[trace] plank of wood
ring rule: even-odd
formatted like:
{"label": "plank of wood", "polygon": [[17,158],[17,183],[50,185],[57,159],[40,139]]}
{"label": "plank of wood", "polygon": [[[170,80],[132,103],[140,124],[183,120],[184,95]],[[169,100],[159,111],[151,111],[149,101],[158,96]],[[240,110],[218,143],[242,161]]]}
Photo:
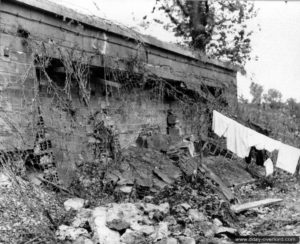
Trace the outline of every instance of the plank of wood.
{"label": "plank of wood", "polygon": [[283,201],[284,200],[279,198],[273,199],[269,198],[267,199],[261,200],[247,203],[241,204],[239,204],[231,206],[231,210],[236,213],[240,213],[240,212],[244,211],[258,207],[265,206],[272,204],[276,204]]}
{"label": "plank of wood", "polygon": [[72,196],[76,196],[79,197],[79,195],[74,193],[71,193],[70,191],[63,187],[54,183],[43,178],[38,176],[36,176],[37,179],[47,184],[49,184],[69,194]]}

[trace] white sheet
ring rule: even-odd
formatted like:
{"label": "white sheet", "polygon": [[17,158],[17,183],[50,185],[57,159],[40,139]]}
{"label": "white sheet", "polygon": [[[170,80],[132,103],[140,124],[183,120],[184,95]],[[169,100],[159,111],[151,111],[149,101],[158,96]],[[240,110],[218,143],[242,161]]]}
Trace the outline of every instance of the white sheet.
{"label": "white sheet", "polygon": [[212,128],[215,133],[220,137],[224,136],[224,135],[226,132],[230,123],[231,123],[231,119],[227,117],[216,111],[213,111],[213,119]]}
{"label": "white sheet", "polygon": [[274,168],[272,160],[269,158],[264,162],[265,172],[266,170],[266,176],[272,175],[274,171]]}
{"label": "white sheet", "polygon": [[298,162],[300,155],[300,150],[296,148],[282,143],[280,148],[279,150],[277,162],[275,166],[293,174],[294,173],[295,173]]}
{"label": "white sheet", "polygon": [[[256,149],[261,150],[265,149],[270,152],[275,150],[279,150],[276,166],[286,171],[291,173],[295,173],[298,161],[300,157],[300,149],[284,144],[279,141],[275,140],[257,132],[227,117],[216,111],[213,111],[213,130],[218,136],[222,136],[226,137],[227,149],[235,153],[239,157],[244,158],[248,156],[253,145]],[[267,162],[268,168],[268,173],[272,171],[271,167],[269,162]]]}
{"label": "white sheet", "polygon": [[248,156],[250,152],[251,146],[249,143],[248,136],[249,132],[248,128],[232,120],[228,128],[226,133],[225,133],[227,145],[228,150],[232,151],[234,153],[239,157],[244,158]]}

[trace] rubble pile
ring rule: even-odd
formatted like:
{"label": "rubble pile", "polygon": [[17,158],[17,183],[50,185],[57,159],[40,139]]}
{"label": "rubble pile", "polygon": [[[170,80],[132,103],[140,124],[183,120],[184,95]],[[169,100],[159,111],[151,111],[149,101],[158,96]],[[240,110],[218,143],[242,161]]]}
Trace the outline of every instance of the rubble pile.
{"label": "rubble pile", "polygon": [[[232,243],[231,239],[246,231],[241,228],[239,216],[239,211],[235,211],[238,207],[242,207],[246,210],[253,208],[248,204],[238,204],[237,197],[229,187],[243,184],[245,179],[242,168],[231,165],[235,159],[218,156],[202,157],[202,154],[197,154],[192,140],[172,137],[162,134],[154,128],[150,132],[145,130],[136,146],[120,150],[117,138],[112,129],[105,126],[103,122],[95,124],[89,134],[89,148],[92,155],[88,160],[82,159],[77,165],[77,179],[66,192],[77,197],[64,201],[64,207],[67,213],[67,221],[61,221],[57,224],[52,224],[56,234],[57,239],[63,243],[88,244],[99,243],[118,244],[152,243],[167,244],[219,243]],[[225,169],[225,175],[233,176],[234,180],[223,175]],[[53,222],[51,215],[48,221]],[[269,202],[273,199],[265,199]],[[250,176],[248,180],[252,180]]]}
{"label": "rubble pile", "polygon": [[93,200],[97,206],[97,195],[101,199],[105,195],[114,196],[117,202],[119,198],[128,197],[135,199],[140,199],[149,194],[154,194],[166,186],[173,183],[182,177],[182,172],[180,168],[176,166],[168,156],[163,154],[158,151],[150,149],[134,147],[130,147],[129,149],[123,150],[119,161],[108,160],[105,162],[98,162],[96,161],[84,163],[78,167],[78,181],[74,182],[73,187],[77,192],[78,190],[80,196],[86,199]]}
{"label": "rubble pile", "polygon": [[[231,243],[233,238],[242,234],[257,233],[260,229],[253,224],[248,226],[246,222],[247,213],[257,213],[264,205],[260,204],[255,207],[250,207],[252,203],[237,204],[235,197],[243,198],[247,195],[253,195],[254,189],[247,189],[248,185],[242,186],[235,193],[227,187],[233,183],[228,179],[216,176],[215,172],[222,176],[221,168],[226,168],[227,172],[233,176],[241,174],[241,169],[237,167],[235,172],[232,167],[225,167],[234,159],[225,159],[221,157],[208,157],[194,156],[190,153],[188,141],[173,141],[159,134],[151,134],[150,138],[146,136],[142,147],[131,147],[121,150],[116,161],[111,151],[111,142],[106,144],[101,141],[92,141],[99,150],[94,152],[99,153],[95,160],[84,162],[78,165],[78,179],[68,192],[79,197],[64,201],[64,208],[66,212],[62,217],[57,218],[55,214],[46,211],[46,220],[51,223],[51,227],[59,243],[90,244],[101,243],[115,244],[156,243],[160,244]],[[243,182],[238,177],[234,177],[237,184]],[[244,207],[244,211],[235,211],[240,207]],[[264,199],[270,204],[271,199]],[[295,222],[287,222],[287,226]],[[258,225],[265,226],[265,222]],[[164,143],[165,139],[169,143]],[[256,200],[261,200],[262,196]]]}
{"label": "rubble pile", "polygon": [[[59,240],[64,241],[70,241],[70,243],[86,243],[115,244],[158,243],[162,244],[169,243],[187,243],[191,244],[196,243],[206,243],[202,241],[210,240],[210,243],[228,243],[225,238],[217,239],[213,236],[220,236],[226,233],[237,234],[235,229],[224,227],[221,221],[217,218],[211,219],[205,214],[186,203],[172,207],[166,202],[157,205],[143,201],[135,203],[113,203],[91,209],[82,208],[78,210],[76,216],[69,225],[62,225],[58,228],[57,235]],[[67,203],[64,207],[69,207]]]}
{"label": "rubble pile", "polygon": [[[103,204],[103,202],[93,203],[94,208],[85,209],[83,200],[78,199],[65,204],[65,208],[72,209],[79,211],[71,224],[60,226],[57,234],[60,240],[69,240],[75,243],[159,243],[204,243],[209,240],[213,243],[226,243],[228,236],[237,235],[236,217],[230,209],[230,204],[217,193],[214,184],[208,181],[208,177],[205,172],[198,167],[201,161],[199,157],[192,158],[185,149],[174,145],[164,150],[159,150],[151,148],[131,147],[122,151],[120,161],[112,167],[99,170],[95,164],[89,164],[96,180],[88,181],[87,187],[102,189],[102,194],[105,193],[114,197],[109,204]],[[73,202],[79,201],[77,205]],[[78,206],[83,207],[78,210]]]}
{"label": "rubble pile", "polygon": [[122,152],[122,159],[118,168],[111,171],[105,177],[106,181],[113,181],[115,185],[117,185],[119,190],[126,192],[126,187],[134,187],[134,191],[135,189],[137,198],[141,198],[150,193],[154,193],[158,191],[168,185],[173,184],[177,180],[181,178],[182,174],[180,168],[174,165],[173,161],[163,154],[158,151],[150,149],[134,147],[130,148]]}
{"label": "rubble pile", "polygon": [[237,219],[233,212],[230,209],[230,204],[222,199],[206,181],[204,175],[198,175],[194,182],[187,182],[183,181],[175,185],[167,187],[160,192],[154,196],[151,202],[158,204],[162,202],[168,202],[170,205],[171,213],[177,215],[177,214],[182,215],[181,206],[178,210],[178,206],[186,205],[190,206],[187,208],[196,209],[203,213],[211,219],[218,218],[227,226],[233,226]]}

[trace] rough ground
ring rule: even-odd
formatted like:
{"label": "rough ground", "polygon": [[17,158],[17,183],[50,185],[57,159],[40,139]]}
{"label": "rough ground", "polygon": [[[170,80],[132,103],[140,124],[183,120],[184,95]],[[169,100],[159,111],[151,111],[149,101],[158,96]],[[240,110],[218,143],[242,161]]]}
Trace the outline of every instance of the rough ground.
{"label": "rough ground", "polygon": [[58,199],[56,193],[36,186],[18,177],[14,177],[9,180],[1,173],[0,190],[0,243],[26,243],[31,240],[31,243],[56,243],[56,238],[53,231],[54,227],[47,216],[52,216],[54,222],[61,219],[65,212],[61,203]]}
{"label": "rough ground", "polygon": [[289,235],[300,236],[300,185],[295,178],[286,176],[281,178],[279,177],[274,179],[274,186],[272,187],[264,185],[264,181],[257,184],[250,184],[241,188],[237,193],[242,201],[245,202],[263,199],[270,197],[271,198],[282,198],[283,202],[275,206],[264,207],[248,211],[239,215],[240,225],[245,231],[241,234],[270,235],[280,236]]}
{"label": "rough ground", "polygon": [[[101,231],[104,227],[113,233],[125,243],[233,243],[231,239],[233,233],[237,232],[241,235],[300,235],[300,186],[296,179],[277,171],[274,177],[243,186],[235,190],[235,194],[242,203],[269,198],[283,198],[283,203],[249,210],[234,216],[228,211],[229,207],[210,187],[199,172],[197,178],[177,180],[170,185],[152,193],[147,191],[151,196],[146,196],[140,199],[136,197],[109,197],[105,198],[106,194],[100,195],[99,200],[80,207],[86,210],[74,211],[66,211],[63,204],[70,196],[56,192],[43,186],[37,186],[11,174],[8,178],[0,177],[0,243],[96,243],[97,225]],[[124,203],[131,208],[138,209],[131,212],[129,216],[134,219],[135,215],[144,217],[138,226],[119,219],[118,215],[112,214],[112,221],[103,222],[95,221],[105,211],[110,209],[123,209]],[[79,225],[78,220],[80,224],[78,235],[83,235],[76,241],[72,241],[72,237],[63,235],[70,227]],[[152,211],[139,207],[146,203],[152,203]],[[93,213],[94,218],[90,218],[87,225],[85,220],[87,214]],[[223,226],[228,229],[222,231]],[[113,205],[108,203],[117,202]],[[62,232],[57,232],[58,228]],[[115,210],[109,213],[115,213]]]}

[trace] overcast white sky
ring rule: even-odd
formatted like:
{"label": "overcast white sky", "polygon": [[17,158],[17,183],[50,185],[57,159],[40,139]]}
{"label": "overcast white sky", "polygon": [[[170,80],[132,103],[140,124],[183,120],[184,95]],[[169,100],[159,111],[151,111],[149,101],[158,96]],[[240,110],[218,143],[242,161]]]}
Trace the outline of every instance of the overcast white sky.
{"label": "overcast white sky", "polygon": [[[284,99],[291,97],[296,99],[300,102],[300,7],[300,1],[290,1],[286,3],[283,1],[255,1],[255,5],[259,10],[258,16],[251,25],[259,23],[261,27],[261,31],[257,31],[252,37],[253,43],[253,53],[259,57],[258,61],[251,61],[245,66],[248,73],[247,77],[238,76],[238,93],[243,95],[248,98],[250,97],[249,91],[249,87],[252,80],[264,86],[265,90],[272,88],[279,89],[282,93]],[[115,20],[122,24],[129,26],[135,26],[138,21],[145,15],[150,13],[155,3],[155,0],[94,0],[99,8],[98,10],[93,3],[93,0],[51,0],[54,2],[66,5],[86,13]],[[158,25],[154,25],[146,32],[164,41],[173,41],[172,34],[166,32]]]}

